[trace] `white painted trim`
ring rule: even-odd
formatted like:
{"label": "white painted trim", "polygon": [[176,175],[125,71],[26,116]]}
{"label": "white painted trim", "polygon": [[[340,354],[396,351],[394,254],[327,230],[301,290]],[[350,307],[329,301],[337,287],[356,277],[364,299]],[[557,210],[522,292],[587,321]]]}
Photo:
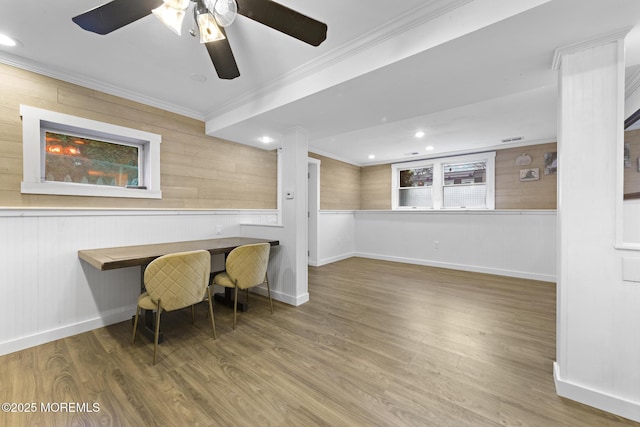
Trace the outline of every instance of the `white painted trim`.
{"label": "white painted trim", "polygon": [[[147,209],[91,208],[0,208],[0,217],[67,217],[90,216],[166,216],[189,215],[276,215],[280,213],[276,210],[264,210],[240,209],[226,210],[222,209],[212,210],[197,209],[193,210],[186,209],[182,210],[168,209]],[[243,225],[266,226],[280,226],[277,224],[241,224]]]}
{"label": "white painted trim", "polygon": [[472,272],[519,278],[542,281],[549,282],[556,282],[556,277],[551,275],[535,274],[524,272],[476,266],[452,263],[439,262],[419,259],[381,255],[359,252],[355,252],[353,256],[365,258],[388,261],[411,264]]}
{"label": "white painted trim", "polygon": [[29,336],[21,337],[17,339],[0,343],[0,355],[4,355],[64,338],[91,331],[106,326],[125,321],[131,318],[136,309],[136,305],[132,305],[114,310],[107,313],[101,313],[101,316],[92,319],[37,333]]}
{"label": "white painted trim", "polygon": [[48,67],[44,67],[37,62],[2,52],[0,52],[0,62],[11,66],[31,72],[88,88],[150,106],[198,120],[204,121],[204,115],[200,112],[185,108],[181,106],[141,94],[137,92],[128,90],[77,74],[71,73]]}
{"label": "white painted trim", "polygon": [[[247,92],[240,96],[234,98],[229,102],[218,105],[216,109],[208,113],[205,120],[208,122],[244,105],[265,97],[281,88],[289,86],[294,82],[326,69],[351,57],[408,31],[418,26],[433,20],[451,11],[469,4],[472,0],[434,0],[423,2],[413,9],[387,23],[383,27],[378,27],[331,51],[260,86],[258,90]],[[206,131],[207,135],[221,127]]]}
{"label": "white painted trim", "polygon": [[314,267],[319,267],[344,260],[345,260],[353,257],[357,255],[354,253],[347,253],[323,259],[316,262],[315,265],[309,264]]}
{"label": "white painted trim", "polygon": [[633,29],[632,25],[628,27],[625,27],[612,32],[600,35],[591,39],[572,44],[566,46],[560,47],[555,50],[551,68],[554,70],[560,70],[561,60],[564,55],[583,51],[594,47],[598,47],[604,44],[612,42],[618,42],[626,37],[626,35]]}
{"label": "white painted trim", "polygon": [[[391,174],[391,198],[392,210],[405,211],[423,211],[462,210],[466,211],[485,210],[493,211],[495,207],[495,163],[496,151],[484,151],[471,154],[447,157],[435,157],[424,160],[420,160],[401,162],[391,164],[392,171]],[[483,208],[470,208],[448,209],[443,207],[444,201],[443,191],[446,186],[443,181],[443,168],[446,163],[476,162],[479,161],[486,161],[486,179],[484,184],[486,191],[485,201],[487,206]],[[399,206],[399,171],[406,169],[420,168],[423,167],[433,167],[433,181],[431,186],[433,206],[431,208],[409,207]]]}
{"label": "white painted trim", "polygon": [[452,210],[445,209],[437,210],[430,209],[428,210],[367,210],[353,211],[358,215],[377,214],[382,213],[402,215],[418,214],[422,215],[427,214],[432,214],[436,215],[441,214],[482,215],[553,215],[557,215],[557,210],[473,210],[469,209],[465,210],[460,209]]}
{"label": "white painted trim", "polygon": [[[297,297],[279,292],[272,289],[271,294],[272,299],[294,306],[299,306],[309,301],[309,294],[307,293],[301,295]],[[265,297],[268,297],[266,286],[261,286],[257,287],[251,288],[251,292]],[[274,307],[274,313],[276,310]]]}
{"label": "white painted trim", "polygon": [[[80,196],[104,197],[143,198],[161,199],[160,148],[162,137],[158,134],[42,109],[20,104],[20,114],[22,118],[23,142],[23,179],[20,192],[30,194],[75,195]],[[145,185],[147,189],[131,189],[127,188],[73,183],[45,181],[44,174],[45,157],[44,144],[45,130],[49,128],[78,133],[110,141],[135,144],[142,151],[141,158],[143,162],[140,169],[141,184]]]}
{"label": "white painted trim", "polygon": [[553,369],[553,373],[556,392],[559,396],[567,398],[620,416],[640,423],[640,402],[635,402],[616,396],[592,389],[586,386],[578,384],[562,379],[560,368],[557,362],[554,362]]}

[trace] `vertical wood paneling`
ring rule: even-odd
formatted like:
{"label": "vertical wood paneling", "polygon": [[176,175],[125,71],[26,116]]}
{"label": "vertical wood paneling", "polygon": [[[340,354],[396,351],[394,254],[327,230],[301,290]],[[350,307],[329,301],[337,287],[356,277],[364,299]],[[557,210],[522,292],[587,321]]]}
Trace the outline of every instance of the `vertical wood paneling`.
{"label": "vertical wood paneling", "polygon": [[[36,218],[1,218],[0,223],[0,234],[1,238],[0,251],[0,287],[2,294],[0,301],[0,342],[8,341],[16,337],[25,336],[35,333],[38,327],[37,318],[34,311],[34,302],[38,297],[38,284],[40,272],[37,267],[38,253],[37,233],[38,229],[38,222]],[[28,312],[29,316],[24,315]]]}
{"label": "vertical wood paneling", "polygon": [[357,255],[404,262],[550,281],[554,281],[556,274],[556,214],[550,211],[496,212],[371,212],[361,211],[355,213],[355,251]]}
{"label": "vertical wood paneling", "polygon": [[323,265],[353,256],[355,249],[355,212],[320,212],[318,224],[319,229],[318,238],[318,266]]}
{"label": "vertical wood paneling", "polygon": [[[101,272],[78,259],[77,251],[82,249],[233,236],[240,234],[240,224],[244,222],[256,223],[273,220],[274,211],[211,211],[207,212],[117,211],[45,211],[44,215],[29,211],[15,211],[15,216],[4,212],[0,219],[0,233],[2,240],[0,247],[0,288],[3,296],[0,301],[0,354],[91,329],[97,325],[124,320],[132,315],[140,289],[140,268],[136,267]],[[214,268],[223,266],[224,259],[215,259]],[[216,234],[217,225],[222,226],[220,234]]]}

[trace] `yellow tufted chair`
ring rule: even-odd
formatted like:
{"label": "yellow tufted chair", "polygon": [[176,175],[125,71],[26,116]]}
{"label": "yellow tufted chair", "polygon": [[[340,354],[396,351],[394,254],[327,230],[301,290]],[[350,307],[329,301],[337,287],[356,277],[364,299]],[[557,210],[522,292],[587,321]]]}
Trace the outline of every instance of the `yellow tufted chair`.
{"label": "yellow tufted chair", "polygon": [[134,322],[132,342],[135,342],[139,314],[142,309],[156,311],[153,363],[155,366],[158,343],[158,336],[162,311],[171,311],[191,306],[192,316],[192,323],[194,319],[194,304],[201,302],[207,294],[214,339],[216,338],[215,323],[210,289],[208,285],[211,266],[211,260],[209,252],[205,250],[193,251],[169,254],[160,257],[149,263],[144,272],[144,283],[146,291],[139,296]]}
{"label": "yellow tufted chair", "polygon": [[231,251],[227,256],[225,266],[226,271],[218,274],[214,276],[213,283],[219,285],[229,288],[235,288],[234,305],[233,330],[236,330],[236,324],[238,293],[238,289],[247,289],[246,296],[248,303],[249,293],[249,288],[257,286],[266,283],[271,311],[273,315],[273,307],[267,273],[267,268],[269,259],[270,247],[270,243],[260,243],[240,246]]}

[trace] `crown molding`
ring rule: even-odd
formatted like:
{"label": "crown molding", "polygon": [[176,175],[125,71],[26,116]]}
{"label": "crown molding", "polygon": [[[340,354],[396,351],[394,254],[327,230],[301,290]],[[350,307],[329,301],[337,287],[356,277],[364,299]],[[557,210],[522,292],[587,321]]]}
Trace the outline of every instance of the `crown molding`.
{"label": "crown molding", "polygon": [[624,39],[628,33],[632,30],[633,26],[628,26],[612,32],[608,33],[580,42],[557,48],[555,51],[551,68],[556,71],[560,69],[562,58],[564,55],[576,53],[582,51],[609,43],[615,42]]}
{"label": "crown molding", "polygon": [[137,92],[124,89],[94,79],[90,79],[73,73],[47,67],[46,68],[33,61],[16,56],[0,52],[0,63],[31,72],[56,79],[101,92],[157,108],[201,121],[204,121],[204,116],[199,112],[181,107],[175,104],[165,102],[155,98],[142,95]]}
{"label": "crown molding", "polygon": [[276,78],[262,86],[259,90],[249,91],[237,97],[232,101],[221,105],[213,111],[206,114],[206,121],[210,120],[221,114],[240,107],[250,102],[265,96],[331,66],[339,63],[360,53],[411,30],[463,6],[475,0],[430,0],[386,23],[383,27],[379,27],[364,34],[343,45]]}

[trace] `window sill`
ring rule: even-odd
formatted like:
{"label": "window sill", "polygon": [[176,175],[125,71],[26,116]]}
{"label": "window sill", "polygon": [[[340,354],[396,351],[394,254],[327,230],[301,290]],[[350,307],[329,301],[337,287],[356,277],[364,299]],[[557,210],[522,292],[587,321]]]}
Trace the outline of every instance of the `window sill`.
{"label": "window sill", "polygon": [[162,192],[146,189],[138,189],[118,187],[113,187],[85,184],[77,184],[58,182],[47,182],[39,183],[21,182],[21,192],[27,194],[64,195],[71,196],[112,197],[131,198],[162,199]]}

